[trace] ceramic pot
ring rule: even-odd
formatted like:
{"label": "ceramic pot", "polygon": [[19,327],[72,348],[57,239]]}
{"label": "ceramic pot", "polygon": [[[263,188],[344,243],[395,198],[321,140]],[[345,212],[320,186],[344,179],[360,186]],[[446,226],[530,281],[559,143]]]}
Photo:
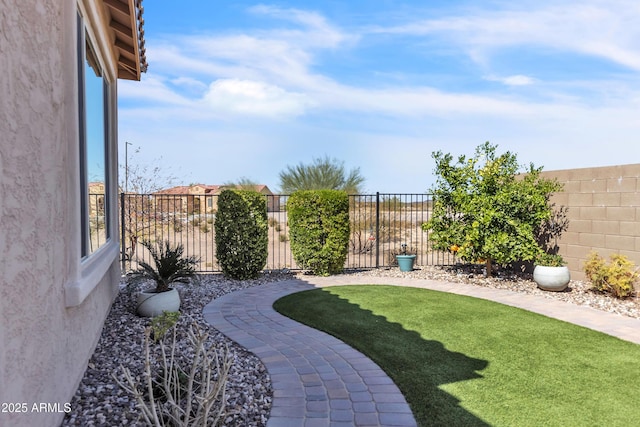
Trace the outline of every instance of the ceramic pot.
{"label": "ceramic pot", "polygon": [[562,291],[566,289],[570,280],[570,273],[567,266],[554,267],[537,265],[534,269],[533,278],[539,288],[549,291]]}
{"label": "ceramic pot", "polygon": [[400,271],[407,272],[409,272],[413,270],[413,266],[416,258],[416,255],[396,255],[396,257]]}
{"label": "ceramic pot", "polygon": [[165,311],[172,312],[179,311],[180,305],[180,298],[177,289],[173,288],[165,292],[143,291],[138,295],[137,302],[137,311],[140,316],[147,317],[154,317],[160,315]]}

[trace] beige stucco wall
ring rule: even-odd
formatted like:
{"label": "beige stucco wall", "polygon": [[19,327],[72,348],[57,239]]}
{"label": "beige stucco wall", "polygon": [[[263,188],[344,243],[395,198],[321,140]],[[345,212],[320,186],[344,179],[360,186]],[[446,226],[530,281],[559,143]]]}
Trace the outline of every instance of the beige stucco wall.
{"label": "beige stucco wall", "polygon": [[63,405],[71,400],[98,339],[104,319],[115,294],[119,272],[117,260],[117,242],[111,242],[83,263],[80,257],[80,194],[78,164],[78,125],[76,51],[76,1],[0,0],[0,56],[2,62],[0,80],[0,403],[26,403],[27,413],[0,413],[0,426],[56,426],[62,421],[63,412],[32,413],[33,404],[47,403]]}
{"label": "beige stucco wall", "polygon": [[569,206],[568,215],[570,222],[568,231],[564,233],[559,243],[560,252],[568,263],[573,279],[584,279],[583,265],[590,251],[596,251],[601,255],[607,257],[613,253],[620,253],[630,258],[636,265],[640,267],[640,164],[552,171],[542,173],[547,177],[554,177],[564,184],[564,191],[555,195],[553,200],[559,205]]}

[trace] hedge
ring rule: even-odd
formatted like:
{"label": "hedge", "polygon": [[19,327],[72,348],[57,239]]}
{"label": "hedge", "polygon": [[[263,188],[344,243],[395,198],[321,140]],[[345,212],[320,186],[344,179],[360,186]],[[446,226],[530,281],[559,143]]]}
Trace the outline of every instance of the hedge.
{"label": "hedge", "polygon": [[267,206],[265,196],[255,191],[230,189],[221,191],[218,201],[218,209],[215,224],[215,231],[216,253],[222,271],[225,276],[235,279],[242,280],[256,278],[266,264],[268,253],[268,239]]}
{"label": "hedge", "polygon": [[304,269],[309,269],[315,274],[324,276],[338,273],[343,270],[348,250],[348,245],[350,233],[349,216],[349,200],[346,192],[334,190],[310,190],[294,192],[287,201],[288,219],[292,253],[297,264]]}

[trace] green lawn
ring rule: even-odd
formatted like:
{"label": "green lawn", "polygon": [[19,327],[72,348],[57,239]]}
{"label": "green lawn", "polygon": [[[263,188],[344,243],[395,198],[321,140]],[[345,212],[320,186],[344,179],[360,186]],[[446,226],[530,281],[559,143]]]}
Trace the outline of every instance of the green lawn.
{"label": "green lawn", "polygon": [[640,346],[590,330],[515,308],[474,298],[421,289],[367,285],[325,288],[294,294],[275,302],[274,309],[292,318],[338,337],[372,358],[392,377],[407,399],[420,425],[457,426],[620,426],[640,425]]}

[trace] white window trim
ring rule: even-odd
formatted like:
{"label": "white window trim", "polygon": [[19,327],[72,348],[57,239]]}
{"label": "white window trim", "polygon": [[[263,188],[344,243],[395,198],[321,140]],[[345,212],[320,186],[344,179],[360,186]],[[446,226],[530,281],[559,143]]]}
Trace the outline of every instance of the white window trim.
{"label": "white window trim", "polygon": [[80,278],[76,281],[65,286],[65,302],[67,307],[71,307],[80,305],[102,280],[107,272],[118,259],[120,252],[119,243],[112,238],[109,242],[102,246],[90,256],[83,260],[80,270]]}
{"label": "white window trim", "polygon": [[[86,299],[105,278],[111,268],[119,268],[120,247],[118,234],[117,163],[117,87],[116,66],[105,34],[95,29],[104,22],[98,2],[87,0],[79,0],[73,14],[74,28],[78,24],[77,15],[80,14],[85,28],[75,30],[72,58],[78,62],[78,35],[81,30],[88,33],[102,67],[107,83],[107,113],[110,118],[107,131],[110,137],[106,153],[112,164],[106,164],[108,181],[104,186],[110,186],[112,190],[106,195],[110,198],[104,204],[110,208],[108,218],[111,234],[108,240],[94,252],[83,258],[81,245],[82,233],[78,226],[80,219],[81,187],[79,169],[76,170],[74,178],[70,180],[76,200],[76,212],[72,215],[79,220],[73,221],[69,236],[74,243],[70,247],[69,256],[71,280],[64,285],[65,303],[67,308],[81,305]],[[71,150],[78,160],[77,168],[79,168],[79,133],[76,131],[76,142]],[[80,113],[78,104],[76,105],[76,127]],[[76,89],[80,78],[77,74],[78,67],[76,63]],[[76,103],[79,98],[76,93]]]}

